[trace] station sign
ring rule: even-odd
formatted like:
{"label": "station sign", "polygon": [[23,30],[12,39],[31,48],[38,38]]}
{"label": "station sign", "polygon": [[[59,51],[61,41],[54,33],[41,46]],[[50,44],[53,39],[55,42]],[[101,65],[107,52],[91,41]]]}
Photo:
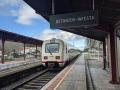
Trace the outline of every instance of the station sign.
{"label": "station sign", "polygon": [[72,28],[79,27],[77,28],[82,27],[86,27],[97,26],[98,24],[98,13],[95,9],[94,11],[89,11],[79,12],[66,14],[52,15],[50,17],[50,26],[52,29],[59,28],[57,29],[68,28]]}

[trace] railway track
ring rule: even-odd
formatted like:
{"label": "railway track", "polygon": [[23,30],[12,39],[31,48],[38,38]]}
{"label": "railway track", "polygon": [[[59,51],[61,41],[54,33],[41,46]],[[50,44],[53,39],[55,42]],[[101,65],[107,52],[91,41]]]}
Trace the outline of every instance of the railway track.
{"label": "railway track", "polygon": [[40,89],[46,84],[55,76],[57,76],[55,75],[59,72],[46,71],[48,72],[46,72],[40,76],[34,79],[23,85],[18,87],[19,88],[12,89],[15,90],[39,90]]}
{"label": "railway track", "polygon": [[61,71],[59,70],[51,71],[47,69],[46,69],[42,71],[28,77],[23,79],[8,86],[1,89],[0,90],[39,90],[45,85],[53,78]]}
{"label": "railway track", "polygon": [[[23,77],[19,75],[16,75],[19,76],[20,80],[14,81],[16,82],[11,82],[10,84],[0,88],[0,90],[39,90],[45,85],[52,79],[63,69],[65,68],[64,67],[60,68],[56,68],[52,69],[52,68],[48,70],[48,69],[43,68],[41,71],[41,69],[37,69],[39,70],[35,72],[33,71],[32,75],[31,72],[29,76],[27,73],[27,77],[25,73],[25,77],[21,78]],[[66,66],[72,63],[73,62],[70,62],[65,65]],[[12,78],[11,81],[13,79],[17,79],[16,76]],[[77,57],[75,57],[73,61],[76,60]],[[28,71],[29,73],[29,70]],[[9,82],[9,79],[8,80]]]}

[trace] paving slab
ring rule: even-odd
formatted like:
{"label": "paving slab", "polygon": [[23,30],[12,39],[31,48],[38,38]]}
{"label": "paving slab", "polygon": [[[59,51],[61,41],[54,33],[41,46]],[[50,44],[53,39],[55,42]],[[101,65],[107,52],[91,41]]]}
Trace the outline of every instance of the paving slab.
{"label": "paving slab", "polygon": [[82,56],[80,57],[79,57],[72,67],[72,68],[68,74],[58,87],[57,86],[56,90],[87,90],[86,81],[85,66],[85,61],[83,56]]}
{"label": "paving slab", "polygon": [[105,70],[103,70],[101,64],[103,63],[101,61],[95,60],[89,60],[90,67],[90,71],[92,76],[94,85],[95,85],[95,89],[98,90],[120,90],[120,84],[115,84],[117,85],[109,83],[110,79],[110,75],[111,75],[109,71]]}

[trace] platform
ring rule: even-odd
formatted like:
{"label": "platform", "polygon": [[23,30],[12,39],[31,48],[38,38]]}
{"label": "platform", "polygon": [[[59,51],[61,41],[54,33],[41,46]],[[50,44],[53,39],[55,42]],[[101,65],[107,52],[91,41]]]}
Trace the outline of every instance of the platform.
{"label": "platform", "polygon": [[86,81],[85,66],[85,61],[83,57],[79,57],[75,63],[73,65],[69,73],[64,79],[58,87],[56,87],[56,90],[87,90]]}
{"label": "platform", "polygon": [[37,66],[41,65],[41,60],[33,59],[31,60],[24,60],[14,61],[6,62],[3,64],[0,63],[0,77],[2,77],[6,75],[7,75],[18,72],[23,70]]}
{"label": "platform", "polygon": [[94,85],[96,90],[120,90],[120,84],[113,84],[109,83],[110,81],[110,72],[106,70],[103,70],[101,64],[102,66],[102,62],[97,60],[89,60],[90,70],[93,80]]}
{"label": "platform", "polygon": [[40,61],[41,62],[40,60],[34,59],[31,60],[27,59],[29,60],[23,60],[13,61],[5,62],[4,64],[0,63],[0,71],[10,68],[16,67],[19,66],[28,64],[33,63]]}
{"label": "platform", "polygon": [[86,81],[85,66],[85,61],[83,56],[79,56],[81,57],[78,57],[76,61],[75,60],[74,64],[71,65],[66,68],[58,75],[44,87],[43,86],[42,90],[87,90]]}

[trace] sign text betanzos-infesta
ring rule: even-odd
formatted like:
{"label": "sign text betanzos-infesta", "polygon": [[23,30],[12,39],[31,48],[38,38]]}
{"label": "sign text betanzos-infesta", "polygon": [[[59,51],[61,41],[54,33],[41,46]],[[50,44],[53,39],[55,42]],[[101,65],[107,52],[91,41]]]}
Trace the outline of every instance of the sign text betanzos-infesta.
{"label": "sign text betanzos-infesta", "polygon": [[58,19],[56,20],[56,24],[64,23],[77,22],[83,22],[88,21],[95,20],[95,17],[93,16],[81,16],[83,17],[79,17],[73,18],[75,17],[71,18],[64,18]]}

